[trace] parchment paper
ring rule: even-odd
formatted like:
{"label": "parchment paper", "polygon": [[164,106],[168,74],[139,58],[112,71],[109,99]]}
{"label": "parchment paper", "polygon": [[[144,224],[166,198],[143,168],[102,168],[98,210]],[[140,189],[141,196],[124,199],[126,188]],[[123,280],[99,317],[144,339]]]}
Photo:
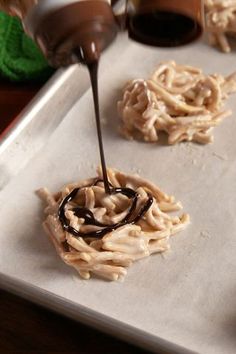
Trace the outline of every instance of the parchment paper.
{"label": "parchment paper", "polygon": [[91,91],[87,92],[71,110],[40,152],[17,177],[12,180],[0,194],[1,233],[0,238],[0,271],[64,297],[65,301],[70,300],[138,328],[200,353],[229,354],[236,352],[236,283],[235,279],[236,257],[236,196],[236,101],[234,96],[228,105],[235,113],[225,120],[221,126],[215,129],[215,142],[211,145],[183,144],[171,147],[160,144],[149,144],[127,141],[119,136],[116,103],[121,96],[121,88],[128,79],[148,77],[160,61],[173,59],[180,63],[199,66],[209,73],[219,72],[227,75],[236,69],[236,54],[221,54],[203,42],[176,49],[156,49],[143,46],[128,41],[124,35],[117,42],[106,55],[109,61],[105,60],[100,69],[100,90],[105,148],[108,165],[130,173],[138,173],[156,183],[166,192],[174,195],[183,202],[184,210],[191,215],[191,224],[186,231],[171,238],[171,251],[164,257],[156,255],[140,261],[131,267],[123,283],[112,283],[97,279],[82,282],[74,270],[64,265],[56,254],[53,247],[42,230],[41,223],[43,219],[42,205],[33,192],[44,185],[55,191],[68,182],[95,175],[95,169],[99,163]]}

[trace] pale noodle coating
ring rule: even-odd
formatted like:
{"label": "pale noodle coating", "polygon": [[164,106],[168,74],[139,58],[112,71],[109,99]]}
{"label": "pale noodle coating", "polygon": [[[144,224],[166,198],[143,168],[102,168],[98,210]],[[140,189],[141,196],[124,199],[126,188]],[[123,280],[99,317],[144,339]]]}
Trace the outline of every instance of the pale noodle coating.
{"label": "pale noodle coating", "polygon": [[[136,209],[138,210],[147,200],[149,195],[153,195],[153,204],[146,214],[135,224],[128,224],[120,227],[114,231],[109,232],[101,238],[85,237],[75,237],[63,229],[58,217],[59,206],[65,196],[71,192],[74,188],[92,185],[97,179],[102,177],[100,171],[98,177],[66,186],[54,196],[46,189],[38,190],[38,195],[46,202],[47,206],[45,210],[46,216],[44,227],[54,245],[57,252],[65,263],[75,268],[83,279],[88,279],[94,274],[109,280],[115,280],[122,279],[127,273],[127,269],[135,261],[155,253],[160,253],[169,249],[169,237],[183,230],[189,223],[189,216],[185,214],[178,216],[169,214],[183,209],[181,203],[175,202],[175,198],[164,193],[155,185],[136,175],[128,175],[113,169],[108,169],[108,178],[114,187],[127,187],[137,191],[139,195]],[[105,194],[103,183],[101,182],[95,185],[80,189],[77,199],[67,206],[66,215],[70,221],[70,225],[82,232],[86,232],[97,230],[99,226],[89,225],[84,225],[84,219],[74,215],[72,209],[75,203],[89,208],[100,222],[112,224],[118,222],[128,212],[130,205],[130,200],[122,194],[109,195]]]}
{"label": "pale noodle coating", "polygon": [[209,41],[211,45],[218,46],[223,52],[228,53],[232,50],[228,39],[229,35],[235,37],[236,33],[236,0],[205,0],[205,7],[206,29],[209,37]]}
{"label": "pale noodle coating", "polygon": [[138,138],[148,142],[156,142],[159,137],[159,132],[163,131],[168,134],[168,144],[174,144],[184,141],[194,141],[202,144],[206,144],[213,141],[212,129],[216,126],[220,124],[223,119],[231,114],[231,110],[223,110],[224,102],[228,95],[236,91],[236,73],[226,77],[219,74],[207,75],[203,74],[202,70],[197,68],[185,65],[178,65],[173,61],[169,61],[160,64],[150,79],[146,80],[142,79],[133,80],[125,86],[122,100],[118,102],[118,112],[122,119],[121,132],[127,139]]}

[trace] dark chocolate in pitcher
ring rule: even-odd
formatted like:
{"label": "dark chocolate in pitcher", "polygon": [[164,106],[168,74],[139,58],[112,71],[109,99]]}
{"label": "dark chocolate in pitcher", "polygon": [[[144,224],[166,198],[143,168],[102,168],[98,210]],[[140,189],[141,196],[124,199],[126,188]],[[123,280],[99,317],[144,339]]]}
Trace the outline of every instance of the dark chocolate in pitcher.
{"label": "dark chocolate in pitcher", "polygon": [[187,44],[195,40],[202,34],[203,26],[203,0],[142,0],[138,1],[130,0],[127,3],[127,26],[130,38],[144,44],[160,47],[172,47]]}

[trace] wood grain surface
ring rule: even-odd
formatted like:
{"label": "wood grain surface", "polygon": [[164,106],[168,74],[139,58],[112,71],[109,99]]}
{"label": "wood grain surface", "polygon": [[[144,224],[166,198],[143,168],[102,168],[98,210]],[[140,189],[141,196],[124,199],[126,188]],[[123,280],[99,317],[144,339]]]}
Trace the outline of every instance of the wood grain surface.
{"label": "wood grain surface", "polygon": [[[86,354],[90,353],[94,354],[103,353],[116,354],[120,353],[135,354],[143,354],[148,352],[132,346],[80,324],[49,311],[9,293],[0,290],[0,354],[6,354],[10,353],[19,354],[66,354]],[[40,86],[24,85],[16,85],[0,82],[0,133],[4,130],[19,113],[36,93]]]}
{"label": "wood grain surface", "polygon": [[20,354],[83,354],[116,354],[120,353],[135,354],[143,354],[148,352],[146,352],[92,329],[49,311],[22,299],[3,291],[0,291],[0,354],[7,354],[9,353]]}
{"label": "wood grain surface", "polygon": [[13,119],[17,117],[17,116],[21,111],[34,96],[37,92],[41,86],[34,84],[22,85],[18,84],[14,84],[7,82],[1,81],[0,84],[0,134],[6,129]]}

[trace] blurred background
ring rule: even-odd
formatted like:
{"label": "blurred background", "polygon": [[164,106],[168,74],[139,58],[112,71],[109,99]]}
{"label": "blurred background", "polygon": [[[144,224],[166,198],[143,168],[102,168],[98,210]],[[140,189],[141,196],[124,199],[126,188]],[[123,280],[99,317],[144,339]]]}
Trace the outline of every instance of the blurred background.
{"label": "blurred background", "polygon": [[8,16],[8,15],[0,11],[0,133],[1,135],[10,123],[21,111],[38,91],[43,84],[48,80],[55,70],[50,67],[34,42],[24,33],[21,22],[17,18]]}

